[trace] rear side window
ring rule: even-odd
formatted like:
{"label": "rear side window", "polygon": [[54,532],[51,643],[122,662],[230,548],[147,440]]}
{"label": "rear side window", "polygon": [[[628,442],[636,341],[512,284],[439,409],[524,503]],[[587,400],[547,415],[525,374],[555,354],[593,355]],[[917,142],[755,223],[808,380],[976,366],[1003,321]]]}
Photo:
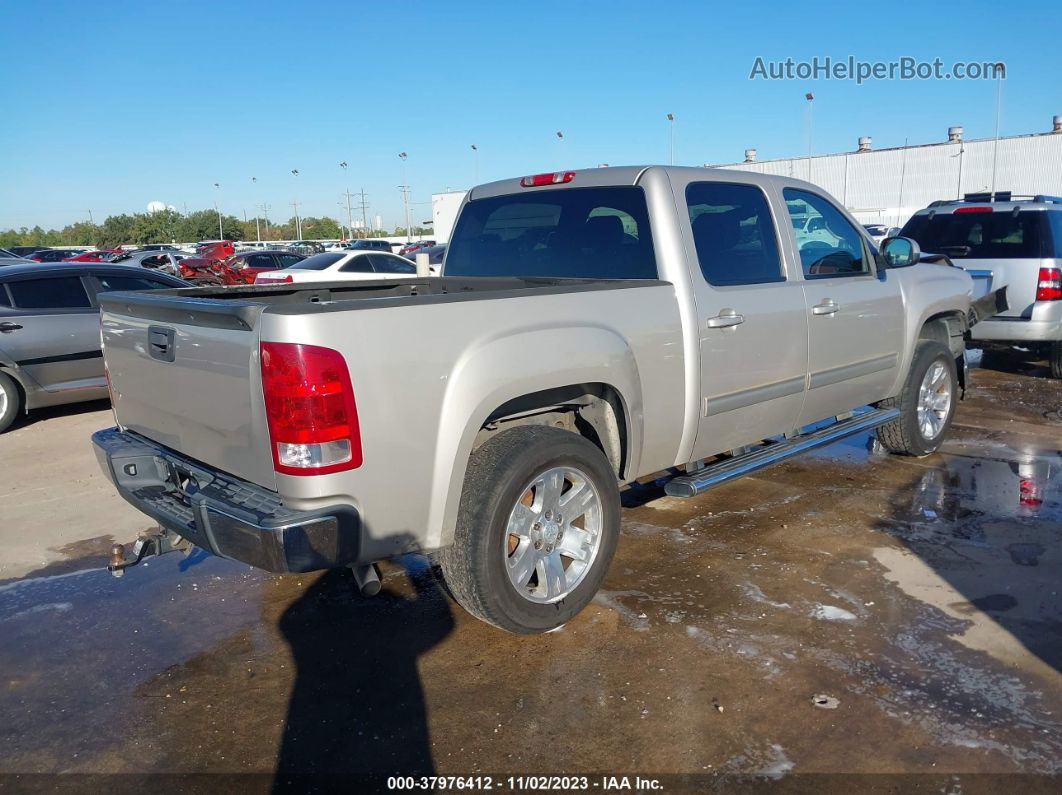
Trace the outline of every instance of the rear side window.
{"label": "rear side window", "polygon": [[95,274],[100,286],[100,292],[127,290],[145,290],[165,288],[172,286],[156,280],[144,277],[103,274]]}
{"label": "rear side window", "polygon": [[290,265],[284,267],[296,267],[302,270],[323,270],[333,265],[343,258],[348,254],[340,252],[341,253],[323,253],[317,254],[305,259],[298,260]]}
{"label": "rear side window", "polygon": [[447,254],[447,275],[625,279],[656,279],[657,270],[644,193],[639,187],[605,187],[601,188],[561,189],[509,195],[470,201],[461,212]]}
{"label": "rear side window", "polygon": [[1042,234],[1042,224],[1049,213],[1038,211],[1019,211],[1016,215],[1010,210],[981,212],[935,213],[931,218],[929,213],[913,216],[902,229],[901,235],[915,239],[923,251],[944,254],[952,258],[998,259],[1003,258],[1035,258],[1055,256],[1049,249],[1049,236]]}
{"label": "rear side window", "polygon": [[79,277],[56,277],[15,281],[8,283],[14,306],[24,309],[58,309],[87,308],[91,306],[88,296]]}
{"label": "rear side window", "polygon": [[706,280],[713,285],[731,285],[776,282],[784,280],[776,235],[768,203],[762,191],[756,186],[715,182],[690,183],[686,191],[688,210],[699,263]]}

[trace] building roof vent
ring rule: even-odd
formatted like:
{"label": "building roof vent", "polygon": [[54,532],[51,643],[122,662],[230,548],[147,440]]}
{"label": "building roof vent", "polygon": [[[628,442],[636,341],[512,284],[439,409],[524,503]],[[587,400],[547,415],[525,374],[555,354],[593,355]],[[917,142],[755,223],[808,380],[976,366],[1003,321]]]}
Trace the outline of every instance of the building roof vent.
{"label": "building roof vent", "polygon": [[858,152],[866,152],[871,151],[872,145],[872,137],[868,136],[863,136],[858,139]]}
{"label": "building roof vent", "polygon": [[[744,151],[745,160],[743,161],[746,163],[752,163],[756,161],[757,154],[757,150],[754,148],[749,148]],[[1059,116],[1055,118],[1058,120]]]}
{"label": "building roof vent", "polygon": [[961,126],[953,126],[948,128],[948,142],[961,142],[963,139],[964,128]]}

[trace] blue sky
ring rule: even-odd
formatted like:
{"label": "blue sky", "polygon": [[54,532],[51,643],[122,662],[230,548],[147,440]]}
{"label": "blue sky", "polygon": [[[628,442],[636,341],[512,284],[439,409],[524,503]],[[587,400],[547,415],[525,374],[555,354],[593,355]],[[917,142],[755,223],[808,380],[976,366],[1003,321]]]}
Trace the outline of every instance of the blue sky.
{"label": "blue sky", "polygon": [[[749,81],[755,56],[771,60],[854,57],[869,61],[914,57],[1006,62],[1001,131],[1008,135],[1049,129],[1052,114],[1062,114],[1062,84],[1053,65],[1062,34],[1062,3],[904,3],[629,2],[313,2],[68,2],[19,0],[5,4],[5,40],[0,96],[8,112],[0,139],[0,229],[38,223],[47,227],[114,213],[142,211],[151,199],[195,210],[219,201],[223,211],[241,216],[265,200],[273,218],[289,218],[296,196],[305,215],[346,216],[337,204],[345,187],[366,189],[371,207],[389,226],[400,223],[403,168],[397,152],[407,151],[415,221],[429,218],[431,192],[468,187],[476,180],[472,143],[479,147],[479,181],[571,167],[668,161],[668,111],[675,114],[676,163],[696,165],[740,161],[744,148],[756,147],[762,159],[806,153],[806,90],[815,92],[813,144],[816,153],[854,149],[858,136],[871,134],[877,147],[943,140],[949,125],[962,124],[970,138],[994,134],[996,85],[990,81]],[[337,164],[349,162],[349,180]]]}

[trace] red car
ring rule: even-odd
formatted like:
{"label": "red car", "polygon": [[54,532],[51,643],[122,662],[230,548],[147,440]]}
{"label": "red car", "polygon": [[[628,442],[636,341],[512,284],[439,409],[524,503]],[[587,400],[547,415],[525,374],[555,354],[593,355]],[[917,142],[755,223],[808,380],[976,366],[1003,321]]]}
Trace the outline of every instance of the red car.
{"label": "red car", "polygon": [[258,274],[294,266],[306,258],[304,256],[283,250],[260,250],[237,253],[222,259],[214,259],[204,264],[205,257],[189,258],[181,261],[181,277],[193,282],[232,285],[253,284]]}
{"label": "red car", "polygon": [[106,262],[123,251],[119,248],[84,252],[79,255],[65,259],[66,262]]}
{"label": "red car", "polygon": [[398,251],[398,255],[405,256],[433,247],[435,245],[435,241],[431,240],[425,240],[411,243],[405,246]]}

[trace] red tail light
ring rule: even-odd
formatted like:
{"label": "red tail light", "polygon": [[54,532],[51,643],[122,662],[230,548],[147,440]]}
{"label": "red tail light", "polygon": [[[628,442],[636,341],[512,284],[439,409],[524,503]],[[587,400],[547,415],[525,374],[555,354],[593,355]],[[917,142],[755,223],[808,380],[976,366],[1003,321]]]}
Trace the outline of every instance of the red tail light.
{"label": "red tail light", "polygon": [[353,390],[345,361],[340,353],[332,349],[302,344],[261,342],[261,370],[266,412],[275,470],[280,473],[299,475],[316,475],[354,469],[362,464],[360,430]]}
{"label": "red tail light", "polygon": [[1036,296],[1036,301],[1051,301],[1062,300],[1062,270],[1055,268],[1039,268]]}
{"label": "red tail light", "polygon": [[985,206],[970,206],[968,207],[960,207],[953,210],[954,214],[985,213],[992,213],[993,211],[991,207]]}
{"label": "red tail light", "polygon": [[546,173],[523,177],[519,183],[523,187],[536,187],[557,184],[561,184],[570,182],[574,179],[575,173],[574,171]]}

